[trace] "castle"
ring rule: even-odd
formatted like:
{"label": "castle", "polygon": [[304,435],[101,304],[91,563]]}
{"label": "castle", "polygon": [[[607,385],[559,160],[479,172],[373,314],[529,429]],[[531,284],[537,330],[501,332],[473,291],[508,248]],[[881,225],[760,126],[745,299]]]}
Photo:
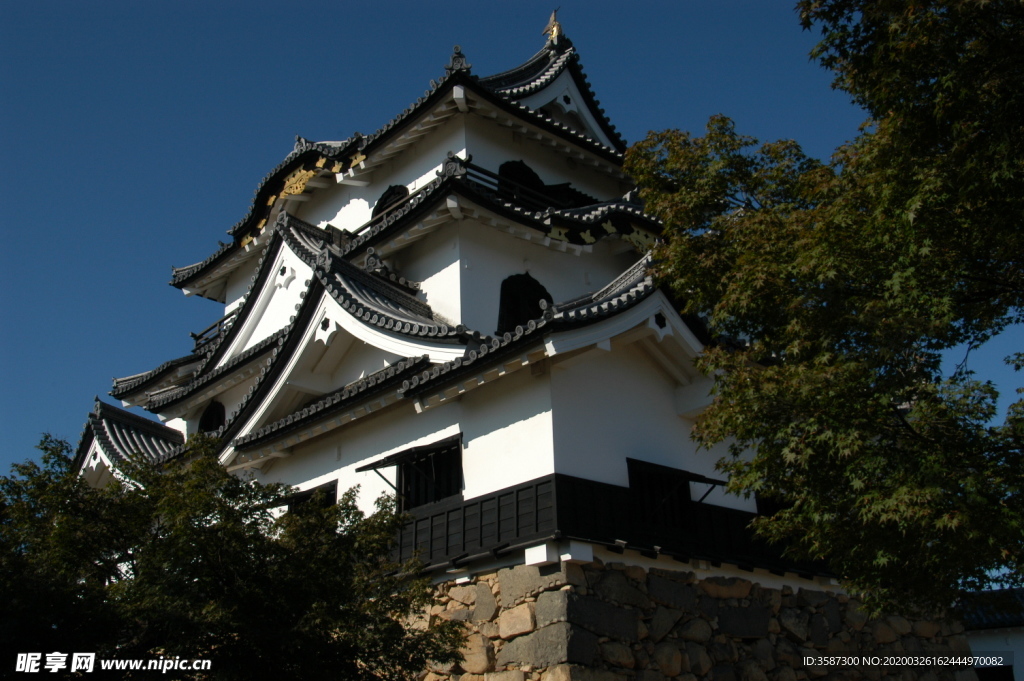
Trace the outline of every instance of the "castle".
{"label": "castle", "polygon": [[360,487],[360,504],[369,511],[378,495],[393,492],[412,519],[398,541],[402,559],[417,553],[437,579],[439,600],[430,615],[464,620],[471,629],[463,665],[428,671],[435,679],[617,678],[796,679],[819,675],[803,658],[864,649],[947,650],[965,645],[954,624],[893,619],[868,622],[821,564],[794,562],[752,536],[747,526],[764,504],[728,494],[714,466],[727,450],[699,450],[690,437],[695,418],[710,401],[711,380],[695,371],[693,362],[710,340],[698,320],[680,317],[676,303],[649,276],[649,251],[660,236],[660,223],[646,215],[622,163],[625,146],[589,86],[576,49],[553,19],[545,46],[519,67],[480,78],[457,46],[441,78],[420,98],[374,133],[326,143],[304,140],[262,180],[247,216],[230,229],[230,239],[201,262],[173,270],[172,286],[224,306],[224,318],[194,336],[190,352],[143,373],[114,380],[112,397],[158,416],[161,424],[98,401],[79,446],[76,465],[92,484],[102,485],[132,451],[161,463],[182,454],[186,437],[204,431],[221,439],[220,462],[230,470],[297,487],[301,496]]}

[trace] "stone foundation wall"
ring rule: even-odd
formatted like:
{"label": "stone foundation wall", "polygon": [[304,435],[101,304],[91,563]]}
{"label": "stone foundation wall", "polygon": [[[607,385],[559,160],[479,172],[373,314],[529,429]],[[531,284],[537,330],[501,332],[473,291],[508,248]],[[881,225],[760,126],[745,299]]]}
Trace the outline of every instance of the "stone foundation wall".
{"label": "stone foundation wall", "polygon": [[461,665],[430,668],[421,681],[777,681],[799,681],[816,678],[921,681],[973,681],[977,678],[971,669],[947,667],[910,669],[873,667],[839,670],[804,665],[804,658],[817,655],[968,654],[969,646],[959,623],[889,617],[868,619],[855,599],[811,589],[766,588],[745,579],[721,577],[698,578],[692,573],[597,562],[584,565],[566,563],[549,567],[519,566],[475,576],[470,583],[441,583],[428,616],[464,621],[468,632]]}

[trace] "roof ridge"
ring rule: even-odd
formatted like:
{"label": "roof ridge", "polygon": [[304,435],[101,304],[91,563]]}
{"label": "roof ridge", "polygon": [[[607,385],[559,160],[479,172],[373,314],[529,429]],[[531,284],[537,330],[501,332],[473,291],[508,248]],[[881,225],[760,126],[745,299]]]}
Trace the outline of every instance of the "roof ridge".
{"label": "roof ridge", "polygon": [[216,367],[209,372],[201,375],[197,375],[187,384],[180,387],[180,391],[172,395],[165,395],[149,402],[146,408],[149,410],[162,408],[186,398],[200,388],[215,379],[228,373],[265,353],[271,345],[283,336],[284,329],[280,329],[251,347],[236,355],[223,364]]}
{"label": "roof ridge", "polygon": [[184,437],[181,432],[171,427],[143,416],[104,402],[97,397],[95,399],[94,411],[90,412],[90,416],[95,415],[99,419],[111,418],[117,420],[130,423],[131,425],[150,430],[163,436],[169,436],[179,441],[184,441]]}
{"label": "roof ridge", "polygon": [[[520,80],[534,77],[548,68],[557,57],[551,56],[559,54],[556,46],[549,40],[541,49],[523,63],[505,71],[479,78],[480,83],[494,90],[501,90]],[[570,45],[564,52],[569,52],[573,49]]]}
{"label": "roof ridge", "polygon": [[279,431],[289,432],[310,421],[314,421],[327,415],[336,409],[346,406],[356,397],[365,397],[370,388],[378,387],[383,388],[391,384],[406,372],[428,360],[427,355],[404,358],[382,369],[347,384],[338,389],[323,395],[317,400],[253,431],[237,438],[232,443],[236,449],[275,434]]}
{"label": "roof ridge", "polygon": [[108,394],[115,397],[133,392],[150,381],[156,379],[159,375],[176,366],[184,365],[194,361],[199,362],[203,358],[191,353],[188,355],[165,361],[153,369],[125,377],[114,377],[112,388]]}

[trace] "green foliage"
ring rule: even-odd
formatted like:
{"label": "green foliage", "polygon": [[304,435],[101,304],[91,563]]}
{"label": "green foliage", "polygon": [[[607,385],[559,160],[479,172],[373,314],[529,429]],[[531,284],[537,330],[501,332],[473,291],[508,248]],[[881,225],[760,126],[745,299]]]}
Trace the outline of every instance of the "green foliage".
{"label": "green foliage", "polygon": [[411,617],[430,603],[429,583],[414,577],[417,565],[396,565],[389,553],[402,521],[390,501],[380,500],[376,513],[366,518],[356,506],[354,489],[333,505],[311,501],[289,514],[276,513],[292,491],[285,486],[260,484],[227,473],[214,456],[210,441],[192,439],[192,461],[159,469],[140,461],[126,464],[122,478],[103,489],[92,489],[71,470],[68,444],[48,437],[41,442],[42,466],[32,463],[14,466],[15,477],[0,477],[0,597],[8,606],[0,624],[5,651],[4,664],[13,664],[14,652],[98,652],[98,657],[149,658],[162,655],[212,659],[212,672],[200,678],[233,679],[289,678],[404,679],[424,668],[429,660],[453,661],[462,633],[454,623],[413,627]]}
{"label": "green foliage", "polygon": [[1024,425],[1024,402],[1012,405],[1003,424],[994,426],[996,390],[961,367],[947,376],[941,370],[942,351],[963,344],[975,347],[1021,318],[1024,300],[1024,137],[1020,112],[1024,107],[1024,12],[1019,2],[885,2],[808,0],[799,4],[806,25],[821,27],[824,39],[814,54],[838,75],[836,82],[875,116],[854,142],[838,150],[829,164],[806,157],[792,140],[762,145],[737,133],[727,118],[713,117],[703,138],[674,130],[651,134],[627,153],[627,169],[640,184],[648,210],[664,221],[667,241],[659,254],[658,274],[675,292],[685,312],[704,316],[720,342],[700,359],[700,368],[716,377],[716,400],[698,423],[697,436],[705,445],[731,439],[735,456],[721,465],[730,472],[733,491],[763,495],[783,502],[787,509],[756,524],[763,536],[785,541],[800,555],[826,559],[853,587],[867,590],[875,607],[948,606],[961,589],[1024,579]]}

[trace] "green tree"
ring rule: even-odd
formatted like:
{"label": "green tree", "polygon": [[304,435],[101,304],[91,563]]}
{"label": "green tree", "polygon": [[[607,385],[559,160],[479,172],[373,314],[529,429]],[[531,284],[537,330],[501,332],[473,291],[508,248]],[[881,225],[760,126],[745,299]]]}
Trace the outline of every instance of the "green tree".
{"label": "green tree", "polygon": [[193,439],[189,463],[157,468],[142,462],[128,462],[120,471],[123,477],[103,489],[92,489],[71,469],[68,443],[48,437],[41,442],[42,462],[15,465],[16,476],[0,477],[0,595],[6,607],[0,623],[5,665],[14,665],[16,652],[98,652],[98,657],[135,658],[175,657],[211,659],[212,671],[194,678],[235,679],[288,678],[405,679],[433,661],[454,661],[462,631],[452,622],[428,626],[414,618],[430,602],[429,582],[414,577],[417,566],[394,564],[389,553],[402,519],[385,499],[368,518],[357,509],[354,489],[333,505],[313,500],[288,513],[274,512],[288,502],[291,489],[280,485],[264,485],[229,474],[217,463],[210,441]]}
{"label": "green tree", "polygon": [[[628,151],[626,167],[640,185],[648,210],[664,221],[667,242],[659,253],[658,274],[677,294],[684,312],[703,315],[719,341],[700,359],[700,368],[716,377],[716,399],[698,423],[697,436],[705,445],[731,439],[735,456],[724,463],[734,491],[774,498],[785,509],[756,523],[757,531],[804,556],[823,558],[855,588],[866,590],[875,608],[949,605],[962,589],[1024,579],[1024,402],[1012,405],[1002,425],[990,425],[995,417],[995,386],[974,379],[966,364],[944,373],[941,353],[959,345],[977,346],[1022,318],[1024,295],[1024,118],[1024,6],[1020,2],[808,0],[797,5],[805,26],[821,28],[823,39],[813,54],[836,74],[836,86],[849,92],[872,116],[855,141],[839,149],[828,164],[807,157],[792,140],[764,144],[738,134],[728,118],[714,117],[703,138],[677,131],[654,133]],[[1008,359],[1019,370],[1024,354]]]}

